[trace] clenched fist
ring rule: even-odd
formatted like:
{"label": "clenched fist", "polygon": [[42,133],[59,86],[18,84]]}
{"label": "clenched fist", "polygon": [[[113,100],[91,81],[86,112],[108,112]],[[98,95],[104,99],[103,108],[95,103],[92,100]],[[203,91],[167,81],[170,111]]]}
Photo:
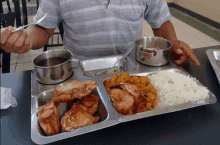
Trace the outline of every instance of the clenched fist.
{"label": "clenched fist", "polygon": [[28,33],[27,30],[23,30],[13,33],[11,32],[15,29],[11,26],[6,27],[1,33],[1,41],[0,43],[1,49],[5,50],[6,53],[25,53],[31,49],[31,37]]}

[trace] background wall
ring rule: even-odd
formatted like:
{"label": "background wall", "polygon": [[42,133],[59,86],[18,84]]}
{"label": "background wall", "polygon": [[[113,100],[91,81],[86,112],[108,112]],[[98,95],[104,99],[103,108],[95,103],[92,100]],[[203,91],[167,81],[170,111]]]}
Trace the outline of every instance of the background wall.
{"label": "background wall", "polygon": [[[187,9],[199,14],[203,16],[219,23],[220,23],[220,0],[173,0],[173,2]],[[171,0],[166,0],[169,1]]]}

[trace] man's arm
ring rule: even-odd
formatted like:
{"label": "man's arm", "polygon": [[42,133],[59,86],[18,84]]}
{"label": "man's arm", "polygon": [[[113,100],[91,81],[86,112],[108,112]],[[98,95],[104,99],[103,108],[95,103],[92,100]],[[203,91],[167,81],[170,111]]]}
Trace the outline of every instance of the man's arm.
{"label": "man's arm", "polygon": [[163,37],[164,38],[171,41],[175,39],[177,39],[173,24],[169,21],[165,22],[164,25],[163,23],[159,29],[152,29],[154,33],[155,36]]}
{"label": "man's arm", "polygon": [[39,26],[29,27],[25,30],[17,31],[19,32],[12,33],[13,29],[13,27],[9,26],[1,32],[1,39],[0,44],[2,49],[3,49],[8,53],[24,53],[28,51],[32,48],[33,49],[43,47],[47,42],[53,33],[55,29],[46,29]]}
{"label": "man's arm", "polygon": [[45,46],[49,39],[53,34],[55,30],[56,29],[48,29],[35,25],[37,26],[27,28],[27,31],[28,33],[31,37],[31,49],[41,48],[41,47]]}
{"label": "man's arm", "polygon": [[159,29],[153,29],[154,35],[157,36],[162,37],[172,42],[172,48],[170,52],[171,56],[170,54],[171,59],[177,63],[179,65],[184,65],[190,61],[191,61],[198,67],[200,67],[200,64],[198,60],[194,54],[193,53],[190,47],[185,43],[184,42],[177,39],[173,24],[169,21],[163,23]]}

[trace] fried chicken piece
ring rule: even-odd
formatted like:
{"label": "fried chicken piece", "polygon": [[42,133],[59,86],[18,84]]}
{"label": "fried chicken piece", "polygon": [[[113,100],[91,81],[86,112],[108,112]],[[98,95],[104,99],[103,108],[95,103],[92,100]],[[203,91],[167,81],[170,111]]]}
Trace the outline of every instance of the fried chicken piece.
{"label": "fried chicken piece", "polygon": [[82,105],[88,108],[88,111],[87,112],[93,115],[94,114],[95,114],[98,109],[99,99],[100,98],[94,95],[90,94],[88,95],[81,100]]}
{"label": "fried chicken piece", "polygon": [[71,131],[77,128],[79,128],[91,125],[98,122],[100,118],[99,116],[93,116],[85,110],[88,108],[84,107],[79,103],[75,103],[68,112],[67,111],[63,117],[62,116],[61,123],[62,129],[65,131]]}
{"label": "fried chicken piece", "polygon": [[144,103],[146,99],[145,98],[142,94],[143,94],[142,90],[138,88],[138,86],[133,84],[127,83],[121,83],[119,84],[122,89],[128,91],[134,98],[134,105],[135,109],[140,111],[140,109],[138,109],[139,104],[142,103],[143,106],[143,101]]}
{"label": "fried chicken piece", "polygon": [[127,115],[132,115],[134,110],[134,97],[130,95],[127,91],[119,89],[112,89],[109,94],[114,105],[117,111],[122,114]]}
{"label": "fried chicken piece", "polygon": [[55,104],[53,100],[51,100],[51,101],[43,105],[39,106],[37,110],[38,114],[38,120],[40,125],[44,131],[47,135],[54,135],[60,133],[60,127],[59,114],[59,110],[57,109],[57,105]]}
{"label": "fried chicken piece", "polygon": [[120,83],[119,86],[124,90],[126,90],[132,95],[136,98],[138,98],[141,94],[141,90],[137,87],[138,86],[133,84],[127,83]]}
{"label": "fried chicken piece", "polygon": [[72,81],[54,89],[55,90],[55,94],[54,101],[57,102],[67,102],[72,100],[76,98],[79,99],[80,99],[88,95],[98,86],[97,82],[93,81],[81,82],[74,80]]}

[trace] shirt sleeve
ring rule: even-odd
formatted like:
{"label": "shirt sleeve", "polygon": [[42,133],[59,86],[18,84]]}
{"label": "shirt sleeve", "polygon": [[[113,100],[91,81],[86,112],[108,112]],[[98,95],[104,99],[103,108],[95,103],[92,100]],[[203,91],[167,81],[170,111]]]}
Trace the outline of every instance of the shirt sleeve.
{"label": "shirt sleeve", "polygon": [[169,10],[166,0],[149,0],[149,3],[144,15],[145,20],[150,24],[153,29],[157,29],[161,27],[161,25],[167,21],[171,20],[172,17]]}
{"label": "shirt sleeve", "polygon": [[48,12],[49,12],[48,14],[42,22],[37,25],[39,25],[45,28],[49,29],[56,28],[62,19],[61,16],[59,6],[59,1],[57,0],[41,0],[41,2],[38,10],[36,15],[34,16],[33,21],[35,23],[40,19]]}

